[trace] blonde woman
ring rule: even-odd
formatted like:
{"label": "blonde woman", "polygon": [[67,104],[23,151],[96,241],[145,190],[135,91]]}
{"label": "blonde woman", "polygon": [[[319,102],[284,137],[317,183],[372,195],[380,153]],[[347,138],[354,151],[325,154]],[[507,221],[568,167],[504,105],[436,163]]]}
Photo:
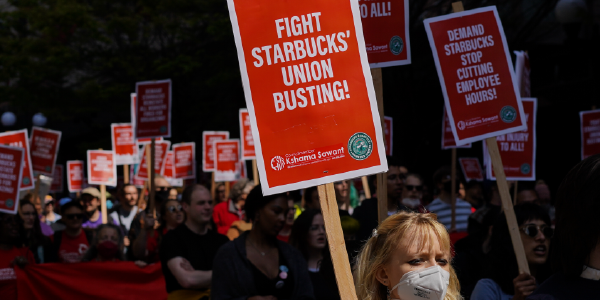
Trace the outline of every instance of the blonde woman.
{"label": "blonde woman", "polygon": [[358,277],[357,292],[359,300],[384,300],[389,299],[412,300],[460,300],[459,283],[451,264],[451,248],[449,236],[444,226],[437,221],[436,215],[430,213],[424,214],[418,213],[400,212],[389,217],[376,229],[363,248],[357,259],[357,269]]}

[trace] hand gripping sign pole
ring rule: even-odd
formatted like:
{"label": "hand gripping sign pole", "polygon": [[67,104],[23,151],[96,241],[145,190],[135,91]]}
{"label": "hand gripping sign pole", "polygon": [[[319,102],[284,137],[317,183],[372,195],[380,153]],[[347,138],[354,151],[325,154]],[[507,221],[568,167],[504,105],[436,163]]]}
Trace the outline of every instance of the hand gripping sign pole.
{"label": "hand gripping sign pole", "polygon": [[[520,273],[530,273],[523,246],[513,206],[505,174],[503,165],[497,143],[496,137],[485,138],[488,149],[495,174],[504,212],[506,217],[513,246],[516,255]],[[452,6],[455,13],[464,11],[463,5],[461,1],[452,3]]]}

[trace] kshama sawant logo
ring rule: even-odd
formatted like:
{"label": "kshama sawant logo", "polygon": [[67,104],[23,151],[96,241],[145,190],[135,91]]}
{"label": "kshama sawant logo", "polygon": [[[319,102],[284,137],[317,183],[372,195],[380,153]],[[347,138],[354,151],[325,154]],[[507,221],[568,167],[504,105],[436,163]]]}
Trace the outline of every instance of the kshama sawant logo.
{"label": "kshama sawant logo", "polygon": [[317,163],[324,162],[345,157],[345,149],[343,144],[337,144],[339,145],[328,146],[316,149],[302,151],[291,154],[286,154],[283,156],[274,156],[271,160],[271,166],[273,170],[280,171],[287,167],[288,168],[292,168]]}

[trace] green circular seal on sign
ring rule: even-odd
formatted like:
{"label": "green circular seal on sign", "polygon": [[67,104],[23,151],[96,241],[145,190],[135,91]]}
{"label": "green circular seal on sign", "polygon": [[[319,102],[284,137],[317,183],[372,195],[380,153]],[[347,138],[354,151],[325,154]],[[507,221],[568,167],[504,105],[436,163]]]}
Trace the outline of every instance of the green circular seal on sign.
{"label": "green circular seal on sign", "polygon": [[526,163],[525,163],[521,165],[520,169],[522,174],[526,174],[530,173],[531,169],[530,165]]}
{"label": "green circular seal on sign", "polygon": [[372,140],[366,133],[359,132],[352,135],[349,140],[348,145],[348,151],[351,157],[356,160],[363,160],[367,158],[371,155],[373,149],[373,145]]}
{"label": "green circular seal on sign", "polygon": [[161,126],[159,129],[160,133],[166,133],[167,131],[167,130],[166,126]]}
{"label": "green circular seal on sign", "polygon": [[30,184],[30,178],[28,177],[24,177],[22,181],[23,184],[28,185]]}
{"label": "green circular seal on sign", "polygon": [[390,41],[390,50],[394,55],[398,55],[403,51],[404,45],[402,38],[401,38],[398,36],[393,36]]}
{"label": "green circular seal on sign", "polygon": [[514,121],[516,119],[517,115],[516,110],[511,106],[505,106],[501,109],[500,114],[500,119],[506,123],[510,123]]}
{"label": "green circular seal on sign", "polygon": [[51,166],[46,166],[45,169],[48,173],[49,172],[51,171]]}
{"label": "green circular seal on sign", "polygon": [[14,201],[11,199],[7,199],[5,202],[6,207],[8,208],[12,208],[14,205]]}

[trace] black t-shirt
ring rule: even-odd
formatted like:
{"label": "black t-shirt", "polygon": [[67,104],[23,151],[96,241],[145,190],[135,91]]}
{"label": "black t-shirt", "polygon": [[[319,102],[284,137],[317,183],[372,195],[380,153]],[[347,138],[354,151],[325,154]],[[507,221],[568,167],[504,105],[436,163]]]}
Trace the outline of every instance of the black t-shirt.
{"label": "black t-shirt", "polygon": [[160,246],[159,253],[162,266],[162,270],[165,277],[166,287],[168,293],[176,290],[183,289],[168,267],[167,262],[171,259],[177,257],[182,257],[188,260],[195,270],[208,271],[213,269],[213,261],[218,249],[229,240],[226,236],[219,234],[214,231],[209,229],[205,235],[199,235],[191,231],[184,223],[169,232],[164,236]]}

